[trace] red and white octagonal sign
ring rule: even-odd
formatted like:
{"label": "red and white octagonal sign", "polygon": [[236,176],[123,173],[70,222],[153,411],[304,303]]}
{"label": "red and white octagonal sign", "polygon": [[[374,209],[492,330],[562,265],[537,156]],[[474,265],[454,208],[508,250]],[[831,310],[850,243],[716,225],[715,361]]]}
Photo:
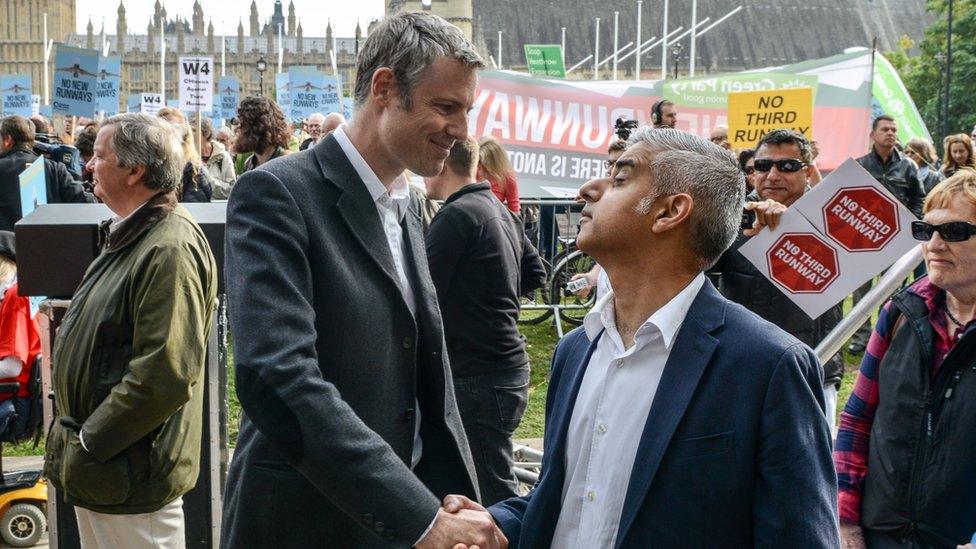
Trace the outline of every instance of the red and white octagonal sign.
{"label": "red and white octagonal sign", "polygon": [[837,254],[832,246],[813,233],[786,233],[780,237],[767,253],[767,261],[771,279],[792,293],[822,293],[839,275]]}
{"label": "red and white octagonal sign", "polygon": [[871,186],[841,189],[827,202],[823,209],[826,234],[849,252],[875,251],[882,249],[899,232],[899,220],[898,205],[881,191]]}

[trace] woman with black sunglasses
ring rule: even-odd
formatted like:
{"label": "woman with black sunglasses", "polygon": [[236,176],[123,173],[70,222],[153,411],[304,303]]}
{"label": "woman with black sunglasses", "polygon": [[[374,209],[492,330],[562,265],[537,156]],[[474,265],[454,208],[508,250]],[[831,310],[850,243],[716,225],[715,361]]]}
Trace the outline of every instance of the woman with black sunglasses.
{"label": "woman with black sunglasses", "polygon": [[976,172],[963,170],[934,187],[924,202],[924,220],[912,222],[912,234],[921,243],[928,274],[894,296],[881,310],[862,362],[853,392],[843,412],[834,455],[839,481],[839,502],[843,547],[890,547],[954,547],[970,540],[976,528],[976,398],[976,238]]}

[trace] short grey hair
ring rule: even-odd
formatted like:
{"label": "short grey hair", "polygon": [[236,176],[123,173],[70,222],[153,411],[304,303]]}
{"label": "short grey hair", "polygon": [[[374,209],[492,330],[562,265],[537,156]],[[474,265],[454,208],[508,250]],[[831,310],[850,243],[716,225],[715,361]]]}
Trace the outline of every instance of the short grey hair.
{"label": "short grey hair", "polygon": [[644,126],[633,132],[627,142],[628,147],[641,143],[648,145],[656,154],[650,162],[650,171],[653,175],[653,191],[638,206],[638,212],[647,214],[652,204],[658,197],[683,193],[692,196],[694,207],[690,219],[691,249],[699,261],[699,269],[705,270],[715,263],[734,241],[739,231],[745,196],[745,179],[735,160],[727,151],[705,139],[680,130]]}
{"label": "short grey hair", "polygon": [[368,36],[358,56],[355,89],[355,107],[363,105],[369,95],[372,78],[377,69],[385,67],[392,70],[405,108],[410,109],[412,91],[437,59],[444,57],[459,60],[467,66],[476,69],[484,67],[484,62],[471,44],[464,36],[460,29],[438,16],[427,13],[400,12],[380,23]]}
{"label": "short grey hair", "polygon": [[100,132],[114,126],[115,132],[110,142],[111,147],[118,159],[119,167],[131,169],[141,165],[146,168],[142,183],[147,188],[164,192],[173,191],[180,185],[185,163],[182,144],[178,130],[171,124],[160,118],[138,113],[126,113],[113,116],[105,120],[100,127]]}
{"label": "short grey hair", "polygon": [[314,113],[313,113],[308,117],[307,122],[311,122],[313,119],[317,119],[321,121],[325,121],[325,116],[323,113],[318,112]]}

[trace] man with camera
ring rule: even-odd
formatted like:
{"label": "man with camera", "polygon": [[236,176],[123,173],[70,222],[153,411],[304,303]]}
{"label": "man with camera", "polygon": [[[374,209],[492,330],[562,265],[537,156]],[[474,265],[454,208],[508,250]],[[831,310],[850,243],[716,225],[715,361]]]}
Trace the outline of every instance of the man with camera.
{"label": "man with camera", "polygon": [[45,164],[45,173],[47,192],[47,203],[92,203],[96,200],[93,195],[85,191],[81,183],[73,179],[63,164],[37,155],[33,150],[35,138],[34,124],[26,118],[18,115],[12,115],[0,119],[0,230],[12,231],[15,223],[22,218],[19,176],[29,164],[42,157]]}
{"label": "man with camera", "polygon": [[[754,162],[756,172],[755,191],[748,196],[743,217],[743,232],[710,270],[718,277],[721,291],[727,298],[748,308],[766,320],[773,323],[811,347],[815,347],[842,318],[841,304],[837,304],[813,321],[764,276],[737,250],[765,227],[775,228],[788,208],[807,192],[815,169],[811,144],[803,135],[791,130],[779,129],[768,133],[759,141]],[[839,353],[824,364],[824,390],[827,419],[834,431],[837,394],[843,373],[843,359]]]}

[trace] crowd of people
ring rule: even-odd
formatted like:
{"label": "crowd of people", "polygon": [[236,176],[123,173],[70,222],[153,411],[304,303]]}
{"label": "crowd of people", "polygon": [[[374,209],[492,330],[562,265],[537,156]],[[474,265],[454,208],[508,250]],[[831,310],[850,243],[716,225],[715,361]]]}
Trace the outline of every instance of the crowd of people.
{"label": "crowd of people", "polygon": [[[103,202],[114,215],[100,227],[101,252],[86,272],[60,325],[53,351],[52,384],[56,413],[46,444],[45,473],[75,510],[82,547],[184,547],[183,497],[197,482],[200,465],[204,365],[217,296],[216,264],[205,235],[181,203],[228,200],[224,276],[242,424],[224,493],[221,547],[645,547],[649,546],[950,547],[967,543],[976,531],[975,406],[967,391],[976,390],[976,273],[976,167],[970,135],[949,135],[941,164],[932,143],[916,139],[900,145],[894,118],[877,115],[870,128],[871,150],[857,161],[919,218],[910,228],[923,249],[924,265],[850,344],[850,352],[865,351],[851,396],[834,426],[844,362],[841,352],[822,364],[811,349],[842,320],[842,304],[811,320],[738,251],[754,235],[776,228],[789,208],[821,180],[815,142],[788,128],[768,132],[749,150],[731,151],[727,127],[717,126],[706,139],[675,129],[680,113],[667,99],[651,105],[651,117],[609,145],[605,175],[581,186],[578,247],[597,261],[580,293],[597,295],[581,326],[558,342],[550,367],[541,476],[530,492],[521,489],[513,470],[512,438],[528,402],[530,364],[518,325],[520,297],[544,284],[543,244],[530,241],[514,169],[497,138],[468,136],[468,118],[483,61],[457,28],[430,13],[400,13],[376,25],[358,54],[354,119],[315,114],[297,127],[266,97],[244,97],[230,127],[197,126],[177,109],[73,122],[59,138],[76,146],[84,163],[78,174],[32,150],[37,134],[57,135],[46,119],[9,116],[0,120],[0,379],[23,382],[39,352],[38,330],[25,298],[18,296],[13,225],[21,216],[16,178],[27,163],[44,160],[49,202]],[[0,430],[21,429],[26,393],[0,394]],[[423,191],[408,183],[408,173],[424,178]]]}

